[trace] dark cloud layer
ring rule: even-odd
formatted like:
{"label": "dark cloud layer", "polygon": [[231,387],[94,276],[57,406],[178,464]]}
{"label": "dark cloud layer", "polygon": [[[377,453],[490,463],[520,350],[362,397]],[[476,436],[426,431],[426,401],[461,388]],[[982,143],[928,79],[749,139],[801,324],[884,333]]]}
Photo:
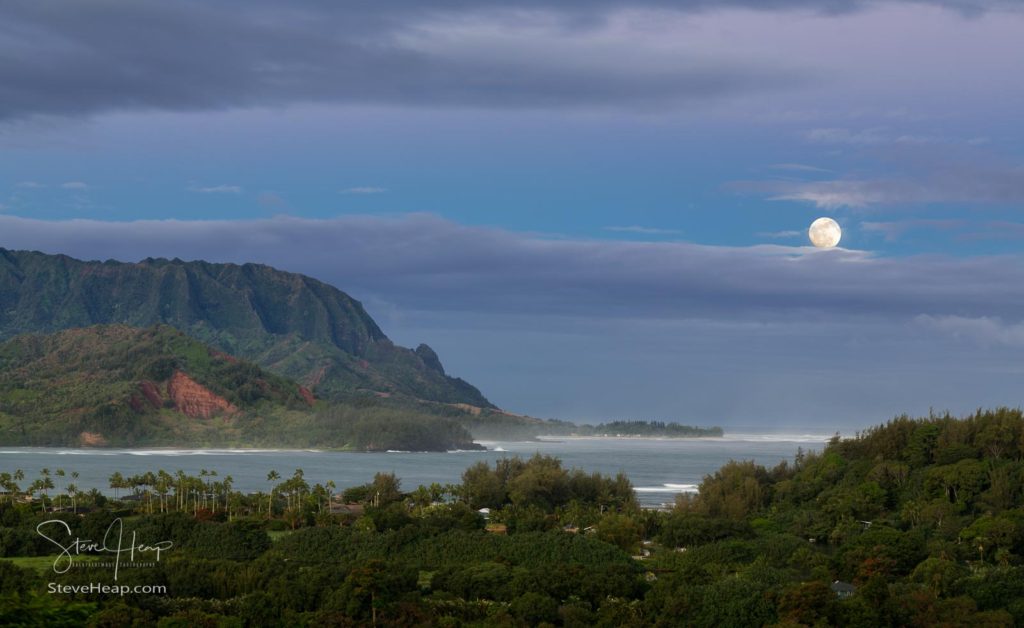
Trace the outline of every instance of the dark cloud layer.
{"label": "dark cloud layer", "polygon": [[[736,7],[764,10],[801,9],[828,12],[852,11],[881,3],[858,0],[710,0],[668,1],[654,0],[557,3],[539,0],[504,2],[437,0],[397,2],[85,2],[68,0],[51,2],[15,1],[0,6],[0,120],[39,115],[79,115],[115,110],[203,110],[309,102],[376,103],[404,105],[514,107],[617,106],[657,107],[697,100],[783,88],[813,79],[797,69],[765,67],[758,62],[676,58],[617,70],[597,53],[589,64],[563,63],[557,58],[537,60],[525,54],[481,55],[471,50],[452,55],[410,44],[407,37],[423,20],[454,19],[473,13],[513,28],[523,19],[522,11],[541,11],[555,18],[566,37],[602,23],[610,11],[629,8],[659,8],[677,11],[700,11]],[[975,13],[1012,4],[995,0],[931,0],[924,3]]]}
{"label": "dark cloud layer", "polygon": [[237,262],[256,261],[323,279],[362,299],[381,300],[407,310],[587,317],[598,319],[713,318],[723,320],[835,320],[862,317],[907,321],[919,315],[1017,319],[1024,308],[1024,260],[1014,256],[961,259],[929,257],[879,258],[856,251],[822,251],[770,245],[746,248],[716,247],[683,243],[545,239],[502,230],[467,227],[425,214],[391,218],[359,217],[313,220],[286,217],[247,221],[142,221],[121,223],[83,220],[52,222],[0,216],[0,246],[68,254],[79,258],[135,261],[150,256]]}

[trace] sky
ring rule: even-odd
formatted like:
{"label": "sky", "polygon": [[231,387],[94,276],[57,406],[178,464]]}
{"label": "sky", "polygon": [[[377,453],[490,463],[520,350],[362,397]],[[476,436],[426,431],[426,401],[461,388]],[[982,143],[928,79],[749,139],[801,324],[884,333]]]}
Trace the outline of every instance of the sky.
{"label": "sky", "polygon": [[[654,419],[748,430],[853,431],[899,415],[1021,405],[1024,339],[1024,140],[1020,111],[1024,110],[1024,5],[1014,0],[597,0],[592,2],[427,0],[386,2],[14,1],[0,7],[0,246],[130,262],[153,256],[269,264],[325,280],[360,300],[393,341],[434,346],[449,372],[476,384],[495,404],[513,411],[571,420]],[[839,249],[810,248],[806,229],[817,216],[833,216],[844,229]]]}

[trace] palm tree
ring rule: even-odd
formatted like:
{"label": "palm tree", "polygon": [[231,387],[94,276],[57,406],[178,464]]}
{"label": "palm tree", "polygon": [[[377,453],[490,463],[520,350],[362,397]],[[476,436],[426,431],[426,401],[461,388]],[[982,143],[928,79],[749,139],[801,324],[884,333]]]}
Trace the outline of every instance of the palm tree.
{"label": "palm tree", "polygon": [[175,493],[177,508],[180,511],[187,509],[186,476],[183,470],[176,470],[175,479],[176,477]]}
{"label": "palm tree", "polygon": [[[14,472],[13,477],[15,482],[20,482],[24,480],[25,476],[24,471],[19,468]],[[20,487],[16,483],[12,485],[16,494],[20,495],[21,491]]]}
{"label": "palm tree", "polygon": [[119,490],[125,486],[125,480],[120,472],[114,472],[109,478],[109,486],[114,490],[115,496],[115,500],[119,498]]}
{"label": "palm tree", "polygon": [[[207,492],[211,503],[212,509],[215,513],[217,508],[216,491],[216,482],[211,480],[207,485]],[[217,476],[216,470],[210,470],[208,475],[212,478]]]}
{"label": "palm tree", "polygon": [[48,476],[43,479],[42,484],[44,495],[43,503],[44,505],[44,511],[45,509],[45,503],[48,498],[48,491],[54,489],[55,487],[53,480]]}
{"label": "palm tree", "polygon": [[52,479],[50,477],[50,469],[44,467],[41,471],[41,489],[43,492],[43,502],[45,508],[45,502],[48,497],[48,490],[53,489],[54,487]]}
{"label": "palm tree", "polygon": [[289,503],[292,508],[297,507],[300,503],[301,499],[309,488],[308,484],[304,479],[304,472],[301,468],[297,468],[294,472],[292,478],[287,482],[289,494]]}
{"label": "palm tree", "polygon": [[78,489],[75,483],[69,483],[66,488],[67,492],[71,498],[73,506],[73,512],[77,514],[77,495]]}
{"label": "palm tree", "polygon": [[149,513],[152,514],[153,510],[152,502],[153,490],[157,483],[157,476],[151,471],[147,471],[142,477],[142,482],[146,489],[145,493],[147,500],[147,505]]}
{"label": "palm tree", "polygon": [[205,468],[200,470],[199,476],[200,478],[199,482],[202,487],[202,497],[203,507],[205,510],[206,494],[206,483],[205,478],[209,473]]}
{"label": "palm tree", "polygon": [[161,512],[166,512],[166,498],[171,486],[173,486],[174,478],[164,470],[160,469],[157,474],[156,485],[156,490],[160,497],[160,505]]}
{"label": "palm tree", "polygon": [[224,505],[227,512],[229,521],[231,520],[231,511],[229,499],[231,495],[231,488],[233,484],[233,477],[229,474],[224,477],[222,484],[224,499]]}
{"label": "palm tree", "polygon": [[[28,494],[30,498],[30,501],[34,501],[34,497],[35,493],[41,491],[44,485],[43,481],[41,479],[37,479],[32,482],[28,488]],[[45,511],[45,500],[42,503],[42,510]]]}
{"label": "palm tree", "polygon": [[330,512],[332,501],[333,495],[336,488],[336,483],[332,480],[328,480],[326,483],[327,493],[327,497],[328,511]]}
{"label": "palm tree", "polygon": [[63,468],[57,468],[55,472],[56,477],[58,478],[59,485],[57,489],[58,491],[58,505],[57,509],[62,511],[61,500],[61,495],[64,490],[64,484],[65,472]]}
{"label": "palm tree", "polygon": [[276,487],[273,483],[280,479],[280,474],[275,470],[271,470],[267,476],[267,481],[271,483],[271,489],[268,501],[268,520],[272,518],[273,504],[273,500]]}
{"label": "palm tree", "polygon": [[8,501],[13,501],[18,488],[16,483],[14,482],[10,473],[6,472],[0,474],[0,489],[4,489]]}

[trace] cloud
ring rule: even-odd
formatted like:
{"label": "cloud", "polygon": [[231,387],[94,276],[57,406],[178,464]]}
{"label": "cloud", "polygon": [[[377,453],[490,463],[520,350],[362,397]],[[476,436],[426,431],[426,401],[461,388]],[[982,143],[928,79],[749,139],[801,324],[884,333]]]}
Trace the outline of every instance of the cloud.
{"label": "cloud", "polygon": [[920,315],[915,320],[919,325],[954,337],[984,344],[993,344],[1017,347],[1024,346],[1024,323],[1004,323],[999,317],[967,317],[951,315],[940,316]]}
{"label": "cloud", "polygon": [[686,46],[687,37],[657,32],[657,23],[702,18],[725,11],[767,14],[784,10],[829,17],[881,7],[938,6],[976,15],[992,10],[1014,10],[1012,0],[604,0],[594,2],[433,0],[363,3],[291,2],[285,10],[269,0],[155,3],[103,3],[57,0],[49,2],[12,2],[4,5],[4,37],[0,37],[0,119],[22,119],[40,115],[75,116],[114,111],[202,111],[309,103],[519,108],[602,107],[663,108],[727,97],[769,93],[825,80],[797,57],[784,63],[766,62],[758,51],[731,44],[719,55]]}
{"label": "cloud", "polygon": [[731,184],[731,188],[740,192],[763,194],[771,201],[793,201],[811,204],[822,209],[862,209],[881,206],[940,204],[962,204],[1002,206],[1024,203],[1024,167],[1012,158],[979,147],[946,143],[940,146],[909,142],[896,142],[880,146],[874,146],[862,156],[873,169],[886,174],[851,176],[814,181],[788,180],[739,181]]}
{"label": "cloud", "polygon": [[777,164],[772,164],[767,167],[771,169],[798,172],[807,172],[820,173],[831,172],[831,170],[804,164],[794,163],[781,163]]}
{"label": "cloud", "polygon": [[269,208],[284,209],[289,207],[288,203],[279,194],[272,192],[263,192],[258,195],[257,201],[261,206]]}
{"label": "cloud", "polygon": [[60,187],[64,189],[75,190],[84,190],[90,188],[86,183],[79,181],[69,181],[69,182],[62,183]]}
{"label": "cloud", "polygon": [[808,182],[766,182],[737,186],[741,189],[761,190],[770,193],[768,200],[805,202],[824,209],[852,208],[857,209],[880,205],[901,205],[941,203],[1013,204],[1024,202],[1024,169],[1002,169],[986,171],[968,166],[964,170],[946,169],[917,178],[869,179],[857,179]]}
{"label": "cloud", "polygon": [[365,195],[380,194],[386,192],[387,188],[366,186],[359,187],[351,187],[341,191],[342,194],[357,195]]}
{"label": "cloud", "polygon": [[404,310],[543,316],[574,316],[591,318],[764,320],[876,318],[882,320],[908,320],[918,315],[1011,318],[1024,311],[1024,259],[1019,256],[960,258],[920,257],[880,258],[862,252],[773,245],[742,247],[707,246],[683,242],[549,239],[504,230],[465,226],[428,215],[391,217],[347,216],[323,221],[288,217],[239,221],[163,221],[105,222],[89,220],[43,221],[0,215],[2,246],[68,254],[79,258],[135,260],[153,256],[241,263],[255,261],[317,277],[361,298],[381,300]]}
{"label": "cloud", "polygon": [[808,141],[817,143],[838,144],[867,145],[890,143],[890,139],[881,133],[881,129],[869,129],[855,132],[845,128],[819,128],[808,131],[805,136]]}
{"label": "cloud", "polygon": [[[810,130],[805,134],[805,138],[812,143],[831,144],[842,144],[865,147],[866,146],[891,144],[922,145],[944,143],[955,143],[954,139],[929,135],[901,134],[897,135],[889,133],[884,128],[873,128],[855,131],[845,128],[819,128]],[[971,140],[963,142],[970,145],[979,145]]]}
{"label": "cloud", "polygon": [[16,187],[27,189],[39,189],[47,187],[43,184],[35,181],[23,181],[16,183]]}
{"label": "cloud", "polygon": [[1024,223],[1001,220],[995,221],[986,221],[982,223],[971,225],[970,229],[965,231],[958,235],[958,240],[965,241],[998,240],[1017,240],[1024,239]]}
{"label": "cloud", "polygon": [[628,233],[648,235],[673,235],[682,233],[680,230],[648,227],[634,225],[632,226],[609,226],[604,228],[604,230],[612,232]]}
{"label": "cloud", "polygon": [[796,201],[810,203],[821,209],[861,208],[880,203],[892,198],[884,190],[893,186],[891,182],[846,181],[838,180],[806,183],[800,182],[767,184],[761,187],[780,190],[767,200],[778,201]]}
{"label": "cloud", "polygon": [[218,186],[200,187],[189,187],[188,190],[193,192],[215,194],[239,194],[243,191],[241,187],[236,185],[216,185]]}
{"label": "cloud", "polygon": [[[312,1],[291,3],[286,11],[270,1],[99,4],[68,0],[44,4],[23,2],[5,6],[4,27],[9,36],[0,39],[0,74],[0,120],[39,115],[85,115],[114,110],[193,111],[317,102],[325,103],[503,107],[557,107],[689,102],[734,93],[756,92],[797,79],[792,70],[777,70],[752,62],[676,59],[654,49],[609,45],[608,37],[590,35],[613,12],[637,7],[633,2],[610,2],[566,8],[555,2],[479,3],[446,0],[338,5]],[[480,36],[496,30],[517,43],[511,47],[486,44]],[[628,68],[607,61],[629,54],[644,62]],[[672,3],[650,2],[639,5],[664,8]]]}
{"label": "cloud", "polygon": [[805,231],[795,230],[782,230],[784,231],[768,232],[758,232],[756,236],[775,239],[785,239],[797,237],[805,235]]}
{"label": "cloud", "polygon": [[964,228],[968,224],[965,220],[945,219],[917,219],[909,220],[878,222],[861,222],[860,227],[863,231],[882,234],[886,241],[895,241],[908,232],[924,230],[934,230],[947,231]]}

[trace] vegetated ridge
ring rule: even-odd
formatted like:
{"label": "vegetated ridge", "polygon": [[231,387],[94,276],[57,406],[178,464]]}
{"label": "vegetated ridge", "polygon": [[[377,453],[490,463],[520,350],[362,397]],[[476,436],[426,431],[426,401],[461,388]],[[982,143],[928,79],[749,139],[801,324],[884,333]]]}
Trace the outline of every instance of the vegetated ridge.
{"label": "vegetated ridge", "polygon": [[142,329],[123,325],[98,325],[48,334],[22,334],[0,345],[0,443],[8,445],[70,446],[214,446],[333,447],[355,449],[390,449],[439,450],[474,447],[470,434],[452,419],[395,408],[374,408],[372,400],[359,406],[341,401],[320,401],[303,385],[208,346],[165,324]]}

